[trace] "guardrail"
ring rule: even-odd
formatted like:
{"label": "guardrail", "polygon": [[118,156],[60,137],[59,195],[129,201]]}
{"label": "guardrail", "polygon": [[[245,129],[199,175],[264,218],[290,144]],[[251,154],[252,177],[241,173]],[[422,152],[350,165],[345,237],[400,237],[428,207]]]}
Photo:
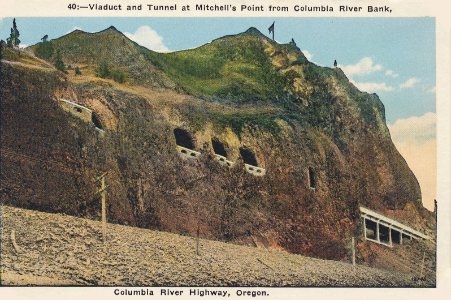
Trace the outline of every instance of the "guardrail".
{"label": "guardrail", "polygon": [[[382,215],[376,212],[371,210],[364,207],[360,207],[361,219],[363,219],[364,235],[365,239],[374,242],[391,247],[394,243],[393,239],[393,235],[399,237],[399,241],[395,242],[399,244],[402,244],[403,237],[407,237],[410,239],[416,239],[433,240],[432,238],[414,229],[395,220]],[[381,235],[381,227],[385,229],[385,230],[388,235],[388,240],[382,240]],[[375,228],[375,239],[368,236],[367,232],[373,232]],[[367,222],[376,226],[376,227],[372,229],[368,226]]]}
{"label": "guardrail", "polygon": [[232,167],[235,163],[231,161],[227,160],[227,158],[218,154],[215,154],[215,160],[219,162],[221,165],[229,167]]}
{"label": "guardrail", "polygon": [[194,150],[177,145],[176,147],[178,151],[178,152],[181,156],[181,157],[186,159],[189,158],[198,158],[201,154],[201,153]]}

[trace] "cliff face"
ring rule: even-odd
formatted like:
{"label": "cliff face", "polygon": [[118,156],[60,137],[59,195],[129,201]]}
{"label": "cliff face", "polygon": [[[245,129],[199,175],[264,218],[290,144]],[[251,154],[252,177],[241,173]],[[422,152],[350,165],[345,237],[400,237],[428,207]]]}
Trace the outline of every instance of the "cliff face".
{"label": "cliff face", "polygon": [[[291,252],[333,259],[343,259],[347,254],[347,244],[350,236],[359,234],[358,205],[382,211],[396,211],[401,220],[405,206],[417,217],[411,226],[425,229],[432,221],[422,207],[418,181],[392,143],[385,121],[383,106],[377,95],[360,92],[351,84],[341,70],[319,67],[309,62],[295,45],[278,45],[253,29],[238,35],[225,37],[193,50],[162,54],[152,52],[135,44],[111,28],[95,35],[78,31],[51,42],[54,49],[58,49],[67,64],[81,67],[82,75],[62,74],[44,62],[23,52],[7,51],[1,68],[1,136],[2,158],[1,162],[2,202],[17,206],[94,218],[99,217],[99,203],[93,178],[108,170],[108,220],[113,222],[192,235],[199,229],[201,237],[285,249]],[[103,133],[87,122],[62,109],[61,99],[70,100],[94,111],[104,129]],[[111,66],[125,73],[125,84],[95,77],[95,70],[102,61],[114,62]],[[184,159],[178,153],[174,131],[177,127],[187,134],[177,137],[179,144],[187,140],[193,144],[193,149],[202,153],[197,159]],[[266,169],[266,176],[253,176],[244,170],[243,159]],[[229,169],[215,160],[214,151],[237,163]],[[113,43],[115,51],[105,51],[100,41]],[[85,38],[98,40],[98,44],[86,42]],[[140,62],[139,66],[130,64],[131,60]],[[55,52],[46,58],[51,62]]]}

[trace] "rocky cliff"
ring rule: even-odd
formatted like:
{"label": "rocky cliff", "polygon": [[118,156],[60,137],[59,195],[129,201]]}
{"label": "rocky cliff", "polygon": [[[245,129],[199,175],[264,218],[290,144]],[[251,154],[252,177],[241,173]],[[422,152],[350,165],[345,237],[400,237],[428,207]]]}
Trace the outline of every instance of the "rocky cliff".
{"label": "rocky cliff", "polygon": [[[199,233],[204,238],[283,249],[290,252],[337,260],[347,257],[349,238],[360,234],[359,204],[382,212],[395,212],[399,220],[421,230],[432,230],[434,219],[421,205],[421,194],[417,180],[393,144],[385,123],[384,108],[377,95],[362,92],[352,85],[340,69],[320,67],[308,61],[295,44],[277,44],[252,28],[241,34],[224,37],[195,49],[171,53],[155,53],[136,44],[112,27],[94,34],[77,31],[52,41],[35,45],[25,52],[5,49],[1,68],[1,198],[3,203],[50,212],[61,212],[89,218],[98,218],[99,204],[95,177],[107,170],[108,197],[108,218],[111,222],[192,235]],[[63,108],[63,98],[95,113],[95,121],[90,122]],[[70,70],[65,73],[55,70],[51,64],[58,52],[67,65],[80,68],[81,76]],[[125,79],[117,82],[110,76],[98,77],[101,66],[109,68],[109,72],[120,72]],[[246,171],[244,165],[264,168],[265,176],[255,176]],[[186,157],[180,150],[190,149],[202,154],[194,158]],[[229,167],[219,162],[216,153],[234,164]]]}

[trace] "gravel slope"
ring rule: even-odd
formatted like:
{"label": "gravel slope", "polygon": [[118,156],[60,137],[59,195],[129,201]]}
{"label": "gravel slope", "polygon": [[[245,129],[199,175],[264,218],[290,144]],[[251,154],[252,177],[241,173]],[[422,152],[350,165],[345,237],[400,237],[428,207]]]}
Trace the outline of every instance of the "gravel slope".
{"label": "gravel slope", "polygon": [[0,285],[109,285],[160,286],[417,286],[422,284],[406,274],[389,272],[359,265],[354,269],[351,264],[317,259],[275,251],[271,251],[207,240],[200,240],[200,256],[196,255],[196,242],[194,238],[168,233],[112,224],[108,224],[107,243],[104,247],[101,238],[101,226],[99,222],[57,214],[52,214],[10,207],[2,206],[1,268],[3,273]]}

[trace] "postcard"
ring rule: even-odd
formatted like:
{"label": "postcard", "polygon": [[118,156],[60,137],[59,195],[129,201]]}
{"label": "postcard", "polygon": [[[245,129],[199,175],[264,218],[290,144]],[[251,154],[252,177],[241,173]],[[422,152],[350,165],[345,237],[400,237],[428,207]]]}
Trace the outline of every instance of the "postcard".
{"label": "postcard", "polygon": [[66,297],[76,299],[83,297],[107,299],[139,296],[171,299],[256,298],[272,299],[331,298],[447,298],[451,271],[450,226],[450,67],[451,23],[446,15],[451,6],[444,1],[260,1],[118,1],[100,2],[85,0],[64,3],[34,0],[25,4],[1,3],[0,28],[0,200],[0,295],[10,299]]}

